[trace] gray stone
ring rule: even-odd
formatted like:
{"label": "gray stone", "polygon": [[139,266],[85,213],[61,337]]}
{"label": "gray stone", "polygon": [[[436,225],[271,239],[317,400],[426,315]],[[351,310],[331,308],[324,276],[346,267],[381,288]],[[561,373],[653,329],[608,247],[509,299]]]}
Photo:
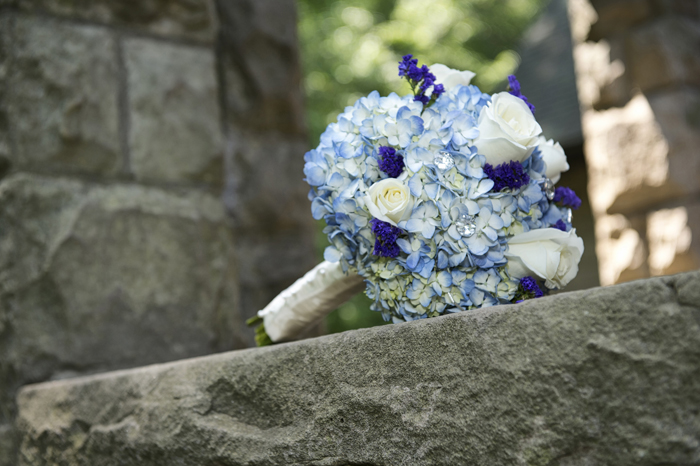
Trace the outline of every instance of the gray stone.
{"label": "gray stone", "polygon": [[278,293],[317,264],[320,259],[314,247],[317,229],[310,213],[310,203],[306,197],[310,187],[303,180],[303,155],[309,149],[302,102],[301,78],[296,32],[296,9],[294,0],[222,0],[216,2],[221,29],[219,62],[226,126],[226,186],[224,197],[228,210],[234,219],[238,244],[239,275],[242,281],[241,308],[244,315],[251,316],[266,305]]}
{"label": "gray stone", "polygon": [[536,465],[562,466],[696,464],[700,462],[700,271],[682,275],[652,279],[420,321],[355,331],[260,349],[252,349],[139,369],[25,387],[18,396],[22,442],[20,464],[121,465],[201,464],[224,465]]}
{"label": "gray stone", "polygon": [[[4,91],[0,121],[0,151],[9,152],[8,158],[17,168],[48,172],[58,171],[97,174],[113,174],[119,171],[123,164],[119,138],[117,59],[116,42],[111,33],[100,27],[63,24],[55,21],[18,15],[4,19],[4,27],[0,30],[4,47],[0,78]],[[11,144],[4,142],[11,137]]]}
{"label": "gray stone", "polygon": [[669,86],[686,84],[700,87],[700,24],[696,21],[685,18],[670,16],[635,29],[630,32],[627,42],[627,61],[633,84],[643,92],[649,92]]}
{"label": "gray stone", "polygon": [[654,6],[650,0],[589,0],[596,11],[596,20],[591,27],[588,39],[594,41],[600,40],[602,38],[622,33],[628,30],[632,27],[645,21],[653,17],[655,10]]}
{"label": "gray stone", "polygon": [[68,376],[166,361],[244,347],[243,323],[238,313],[238,295],[233,235],[222,204],[218,199],[198,192],[170,193],[158,189],[127,185],[100,186],[73,180],[18,174],[6,178],[0,186],[0,322],[0,425],[12,421],[14,391],[23,384]]}
{"label": "gray stone", "polygon": [[159,36],[193,40],[203,42],[213,42],[216,32],[216,23],[211,0],[50,0],[1,0],[0,7],[4,4],[29,12],[49,14],[54,16],[102,23],[154,34]]}
{"label": "gray stone", "polygon": [[305,138],[287,135],[272,131],[264,133],[235,131],[230,128],[227,156],[227,184],[224,194],[224,201],[234,220],[238,249],[237,253],[241,291],[241,310],[246,317],[251,317],[268,303],[280,292],[316,265],[320,260],[314,247],[317,233],[316,225],[310,213],[310,203],[307,198],[309,187],[303,180],[303,155],[308,148]]}
{"label": "gray stone", "polygon": [[225,83],[225,108],[228,121],[240,127],[260,131],[274,130],[302,135],[306,133],[301,86],[301,71],[296,32],[296,9],[294,0],[217,0],[221,35],[220,59]]}
{"label": "gray stone", "polygon": [[124,42],[124,52],[128,78],[130,131],[129,138],[131,169],[138,180],[152,180],[172,182],[203,182],[219,186],[223,185],[223,132],[218,103],[218,92],[213,53],[209,48],[172,45],[145,39],[129,39]]}

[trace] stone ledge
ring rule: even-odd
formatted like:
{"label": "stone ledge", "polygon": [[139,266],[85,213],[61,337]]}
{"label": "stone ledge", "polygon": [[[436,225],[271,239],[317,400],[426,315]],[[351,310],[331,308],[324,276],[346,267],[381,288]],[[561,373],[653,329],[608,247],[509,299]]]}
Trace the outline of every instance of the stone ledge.
{"label": "stone ledge", "polygon": [[626,465],[699,464],[700,454],[700,271],[651,279],[610,287],[562,294],[538,300],[422,321],[350,332],[260,349],[251,349],[125,371],[25,387],[18,396],[22,464],[121,465],[197,464],[216,465],[458,465]]}

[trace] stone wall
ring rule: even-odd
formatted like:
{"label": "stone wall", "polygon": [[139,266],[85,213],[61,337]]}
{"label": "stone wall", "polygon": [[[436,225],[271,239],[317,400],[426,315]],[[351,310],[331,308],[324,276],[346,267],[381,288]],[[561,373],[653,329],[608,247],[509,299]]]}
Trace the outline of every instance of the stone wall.
{"label": "stone wall", "polygon": [[270,347],[245,350],[102,375],[25,387],[18,396],[18,425],[22,433],[21,465],[150,466],[170,464],[235,465],[382,466],[406,465],[639,466],[700,464],[700,271],[681,275],[650,279],[429,319],[349,332]]}
{"label": "stone wall", "polygon": [[301,170],[306,137],[302,113],[294,2],[290,0],[179,0],[169,1],[0,0],[0,466],[13,465],[14,391],[27,383],[202,355],[253,345],[253,334],[242,323],[291,282],[314,265],[313,228]]}
{"label": "stone wall", "polygon": [[596,222],[596,245],[601,284],[609,284],[645,277],[695,269],[700,266],[700,4],[696,1],[668,0],[568,0],[575,46],[574,50],[589,178],[589,195]]}

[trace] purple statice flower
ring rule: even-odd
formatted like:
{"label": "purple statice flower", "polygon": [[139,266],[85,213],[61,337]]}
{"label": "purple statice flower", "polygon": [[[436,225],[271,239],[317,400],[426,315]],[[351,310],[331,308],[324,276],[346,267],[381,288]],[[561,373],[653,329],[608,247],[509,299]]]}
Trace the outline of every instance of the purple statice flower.
{"label": "purple statice flower", "polygon": [[530,276],[525,276],[520,281],[520,285],[524,292],[532,297],[537,298],[544,296],[543,291],[539,287],[535,279]]}
{"label": "purple statice flower", "polygon": [[500,164],[494,168],[492,165],[487,163],[484,167],[484,171],[488,178],[494,181],[493,192],[499,192],[506,188],[517,189],[528,184],[531,178],[525,172],[521,163],[516,161],[511,161],[507,163]]}
{"label": "purple statice flower", "polygon": [[407,76],[412,80],[411,76],[414,76],[418,61],[417,59],[412,59],[412,54],[409,54],[402,57],[402,61],[399,64],[399,77]]}
{"label": "purple statice flower", "polygon": [[557,187],[555,190],[555,194],[553,200],[554,202],[566,207],[570,207],[575,210],[579,208],[582,202],[580,198],[577,196],[573,190],[567,187]]}
{"label": "purple statice flower", "polygon": [[553,228],[555,228],[565,232],[567,231],[567,227],[563,220],[561,219],[559,219],[553,226]]}
{"label": "purple statice flower", "polygon": [[[413,59],[411,53],[402,57],[402,61],[399,64],[399,76],[406,77],[414,93],[414,100],[419,101],[426,105],[435,100],[444,93],[444,86],[440,84],[435,83],[436,78],[425,64],[420,67],[417,66],[418,59]],[[431,96],[427,96],[426,93],[432,86],[433,90]]]}
{"label": "purple statice flower", "polygon": [[521,88],[520,84],[517,79],[514,75],[508,76],[509,87],[508,92],[512,95],[519,98],[525,102],[533,114],[535,113],[535,107],[532,103],[528,102],[528,99],[521,92]]}
{"label": "purple statice flower", "polygon": [[396,258],[400,253],[400,247],[395,243],[402,231],[401,229],[386,222],[384,222],[375,218],[370,221],[371,230],[376,235],[376,239],[373,254],[383,257]]}
{"label": "purple statice flower", "polygon": [[394,148],[385,146],[379,146],[379,154],[378,163],[379,169],[386,173],[390,178],[397,178],[403,173],[405,165],[404,160],[402,155],[398,154]]}

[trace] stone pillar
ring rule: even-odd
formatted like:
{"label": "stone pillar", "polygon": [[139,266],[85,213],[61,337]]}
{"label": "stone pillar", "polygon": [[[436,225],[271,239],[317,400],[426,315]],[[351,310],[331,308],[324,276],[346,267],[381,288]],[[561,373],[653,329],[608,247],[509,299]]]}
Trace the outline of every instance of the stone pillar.
{"label": "stone pillar", "polygon": [[253,334],[243,321],[314,264],[313,227],[301,172],[306,144],[302,113],[293,1],[185,0],[143,2],[126,1],[0,0],[0,466],[14,464],[14,396],[19,385],[184,358],[253,345]]}
{"label": "stone pillar", "polygon": [[596,222],[596,237],[601,283],[605,285],[644,277],[669,274],[700,267],[700,4],[696,1],[665,0],[568,0],[575,46],[574,51],[585,141],[585,152],[589,173],[589,195]]}

